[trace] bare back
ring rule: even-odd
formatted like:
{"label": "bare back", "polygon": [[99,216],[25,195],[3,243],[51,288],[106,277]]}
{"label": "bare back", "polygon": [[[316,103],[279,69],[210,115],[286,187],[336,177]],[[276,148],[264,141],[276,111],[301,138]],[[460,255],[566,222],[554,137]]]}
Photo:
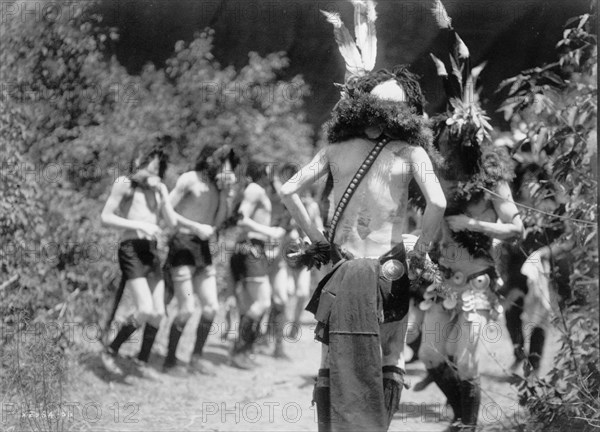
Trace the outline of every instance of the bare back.
{"label": "bare back", "polygon": [[[390,250],[394,245],[401,242],[405,227],[406,209],[408,198],[408,186],[413,174],[411,152],[416,148],[402,141],[392,141],[384,147],[359,186],[346,208],[336,230],[335,242],[342,247],[358,257],[374,257],[379,256]],[[334,200],[336,205],[360,166],[374,146],[375,142],[357,138],[327,147],[327,156],[334,181]]]}

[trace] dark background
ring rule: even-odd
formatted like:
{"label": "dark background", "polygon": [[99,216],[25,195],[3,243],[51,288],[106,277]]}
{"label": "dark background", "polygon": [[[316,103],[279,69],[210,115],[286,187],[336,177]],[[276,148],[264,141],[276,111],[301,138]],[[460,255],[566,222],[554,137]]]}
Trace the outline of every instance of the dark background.
{"label": "dark background", "polygon": [[[241,67],[247,63],[249,50],[263,55],[276,51],[287,51],[291,62],[284,78],[301,73],[312,88],[312,94],[305,99],[310,122],[320,127],[340,95],[332,82],[344,82],[344,64],[334,40],[331,26],[320,13],[319,9],[341,12],[343,20],[353,33],[353,7],[349,1],[278,0],[249,1],[243,0],[174,0],[117,2],[106,0],[100,5],[105,24],[119,28],[120,39],[113,47],[119,61],[132,73],[138,73],[148,61],[160,67],[172,53],[176,40],[190,41],[196,32],[211,26],[216,32],[214,53],[220,64]],[[590,0],[541,0],[447,1],[443,2],[453,20],[453,25],[470,49],[473,66],[487,59],[488,63],[481,76],[483,103],[498,127],[507,128],[500,113],[495,113],[502,97],[494,92],[501,80],[517,74],[524,69],[556,60],[555,45],[561,37],[563,26],[568,18],[590,11]],[[422,76],[422,85],[429,103],[426,109],[430,114],[443,107],[444,96],[429,55],[430,51],[447,61],[447,42],[436,26],[430,11],[432,1],[379,0],[377,7],[378,55],[376,69],[410,62],[413,70]]]}

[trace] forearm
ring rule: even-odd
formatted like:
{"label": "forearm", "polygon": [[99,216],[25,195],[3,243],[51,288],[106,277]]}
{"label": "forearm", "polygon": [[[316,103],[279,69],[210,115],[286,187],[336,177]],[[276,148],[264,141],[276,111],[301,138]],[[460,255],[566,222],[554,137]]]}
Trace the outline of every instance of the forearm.
{"label": "forearm", "polygon": [[229,215],[228,194],[226,191],[221,191],[219,194],[219,202],[218,209],[216,213],[213,225],[215,227],[220,227]]}
{"label": "forearm", "polygon": [[439,235],[441,232],[440,228],[443,222],[445,206],[428,204],[425,209],[422,220],[422,228],[421,233],[414,248],[425,248],[424,252],[428,252],[433,243],[438,240]]}
{"label": "forearm", "polygon": [[178,223],[180,216],[175,211],[169,200],[169,196],[165,194],[163,197],[163,215],[169,226],[176,227]]}
{"label": "forearm", "polygon": [[293,194],[291,195],[282,195],[282,201],[296,222],[309,238],[313,244],[319,241],[327,241],[324,235],[312,221],[308,212],[297,194]]}
{"label": "forearm", "polygon": [[129,220],[131,219],[124,218],[115,214],[101,214],[101,221],[103,225],[108,227],[121,229],[128,230],[134,230],[138,229],[139,225],[138,221]]}
{"label": "forearm", "polygon": [[516,224],[509,223],[486,222],[471,218],[468,222],[468,230],[482,233],[494,238],[501,240],[504,240],[516,238],[521,234],[521,230]]}
{"label": "forearm", "polygon": [[182,227],[186,228],[190,230],[194,230],[199,226],[200,226],[208,228],[211,226],[206,224],[201,224],[199,223],[189,219],[179,214],[176,214],[177,218],[177,227]]}
{"label": "forearm", "polygon": [[251,219],[246,217],[239,222],[238,225],[239,226],[256,233],[264,235],[269,237],[273,237],[272,227],[265,225],[259,223]]}

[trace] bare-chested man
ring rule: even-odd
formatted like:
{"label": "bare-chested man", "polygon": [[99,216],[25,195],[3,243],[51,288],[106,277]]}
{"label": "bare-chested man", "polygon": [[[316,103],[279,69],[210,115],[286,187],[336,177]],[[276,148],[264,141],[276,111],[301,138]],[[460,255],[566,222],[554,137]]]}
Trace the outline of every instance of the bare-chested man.
{"label": "bare-chested man", "polygon": [[242,218],[238,223],[239,227],[243,228],[243,232],[237,240],[235,252],[231,259],[231,269],[234,280],[242,282],[242,289],[239,297],[240,303],[240,314],[239,333],[233,348],[231,361],[233,366],[243,369],[252,369],[255,365],[250,355],[251,351],[259,333],[260,320],[271,305],[272,288],[269,279],[269,260],[267,256],[268,251],[276,247],[286,232],[284,228],[271,226],[271,218],[272,206],[266,189],[270,187],[266,164],[252,162],[248,164],[246,175],[250,182],[244,190],[243,199],[239,208]]}
{"label": "bare-chested man", "polygon": [[120,374],[121,370],[114,361],[120,347],[135,331],[137,327],[146,324],[141,349],[137,358],[144,363],[148,361],[153,343],[161,321],[165,315],[164,298],[164,284],[160,261],[157,252],[157,237],[162,233],[158,223],[162,216],[173,227],[176,223],[177,217],[169,201],[168,189],[161,181],[167,168],[168,157],[158,146],[146,155],[139,155],[131,161],[132,175],[118,177],[113,185],[109,196],[101,215],[102,224],[121,230],[118,258],[123,280],[125,284],[124,289],[132,294],[137,311],[119,331],[102,356],[102,360],[109,371]]}
{"label": "bare-chested man", "polygon": [[204,147],[200,152],[193,171],[186,172],[179,177],[170,197],[171,203],[177,211],[177,232],[170,241],[169,246],[168,264],[179,309],[171,327],[167,354],[163,369],[168,372],[176,366],[176,349],[186,323],[194,311],[194,301],[193,292],[197,293],[202,309],[190,365],[193,371],[208,374],[212,374],[202,360],[202,352],[219,307],[215,267],[212,263],[211,251],[209,240],[228,215],[228,197],[231,186],[236,180],[233,170],[238,164],[233,152],[228,146],[221,147],[208,145]]}
{"label": "bare-chested man", "polygon": [[[312,271],[305,265],[291,260],[284,256],[287,263],[288,274],[294,288],[293,295],[295,296],[291,330],[289,334],[289,339],[294,340],[299,337],[299,334],[301,325],[300,318],[307,304],[310,293],[312,276]],[[302,194],[301,199],[308,213],[311,220],[315,225],[319,231],[323,231],[324,227],[319,206],[313,196],[315,192],[315,188],[310,188]],[[295,248],[310,240],[294,220],[292,220],[284,244],[284,249]],[[285,164],[281,171],[281,178],[285,181],[292,179],[298,172],[299,166],[294,164]],[[289,214],[286,208],[285,212]]]}
{"label": "bare-chested man", "polygon": [[265,349],[263,352],[267,353],[272,339],[274,343],[273,356],[279,359],[289,359],[284,349],[284,331],[287,319],[285,310],[289,300],[289,269],[285,257],[285,246],[290,242],[290,235],[293,230],[291,216],[281,201],[278,191],[282,183],[280,178],[282,170],[273,170],[271,166],[267,166],[268,177],[271,181],[266,189],[267,194],[271,203],[271,224],[285,229],[286,235],[279,241],[272,244],[266,251],[268,262],[268,274],[272,292],[270,309],[265,333],[260,341]]}
{"label": "bare-chested man", "polygon": [[422,192],[427,203],[423,218],[423,231],[414,250],[421,259],[429,248],[441,223],[445,205],[443,192],[433,172],[432,164],[423,146],[431,145],[431,134],[421,114],[423,99],[419,85],[414,76],[401,66],[392,73],[384,70],[356,77],[345,87],[346,95],[334,109],[328,129],[329,146],[320,151],[297,176],[282,187],[283,201],[313,244],[322,244],[328,240],[313,221],[298,194],[310,187],[316,180],[329,173],[333,178],[335,207],[347,198],[342,197],[365,159],[376,145],[383,144],[383,148],[349,200],[337,224],[331,248],[355,259],[341,260],[320,284],[311,303],[320,295],[316,315],[319,325],[325,324],[323,332],[316,335],[324,342],[321,365],[314,393],[320,430],[329,430],[334,422],[342,429],[386,430],[399,403],[404,371],[403,351],[409,302],[407,262],[403,241],[409,182],[414,179]]}

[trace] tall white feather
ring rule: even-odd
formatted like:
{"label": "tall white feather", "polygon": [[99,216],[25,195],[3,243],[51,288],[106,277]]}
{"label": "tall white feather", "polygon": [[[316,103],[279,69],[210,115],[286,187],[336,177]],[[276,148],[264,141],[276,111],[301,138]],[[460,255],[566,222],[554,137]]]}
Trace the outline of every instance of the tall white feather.
{"label": "tall white feather", "polygon": [[434,4],[432,6],[432,13],[435,19],[437,24],[440,29],[452,29],[452,20],[448,14],[441,0],[434,0]]}
{"label": "tall white feather", "polygon": [[433,54],[429,53],[435,65],[438,76],[443,77],[447,77],[448,73],[444,63]]}
{"label": "tall white feather", "polygon": [[373,0],[352,0],[354,7],[355,33],[357,45],[360,51],[364,67],[366,71],[372,71],[375,66],[377,51],[377,45],[376,28],[375,24],[377,17],[375,8],[376,4]]}
{"label": "tall white feather", "polygon": [[483,62],[477,66],[472,69],[468,77],[465,85],[463,91],[463,100],[469,102],[474,102],[477,96],[476,87],[478,78],[481,72],[484,68],[487,62]]}
{"label": "tall white feather", "polygon": [[363,75],[365,72],[365,67],[361,55],[357,46],[350,33],[341,19],[339,14],[334,12],[329,12],[321,10],[321,12],[333,26],[335,39],[338,45],[341,54],[345,61],[347,72],[352,75]]}
{"label": "tall white feather", "polygon": [[470,54],[469,50],[465,43],[464,42],[456,32],[455,34],[456,40],[455,47],[456,53],[459,58],[464,59],[465,59],[469,58]]}

